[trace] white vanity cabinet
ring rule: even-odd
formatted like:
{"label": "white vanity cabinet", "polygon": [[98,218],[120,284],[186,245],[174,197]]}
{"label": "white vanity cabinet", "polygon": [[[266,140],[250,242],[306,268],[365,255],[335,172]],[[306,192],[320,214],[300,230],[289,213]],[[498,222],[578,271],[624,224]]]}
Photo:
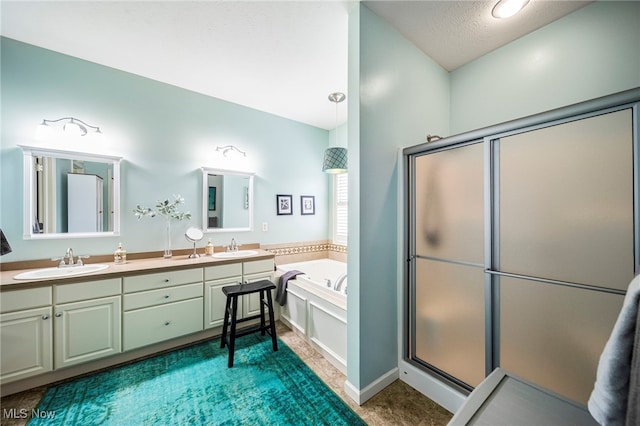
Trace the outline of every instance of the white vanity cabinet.
{"label": "white vanity cabinet", "polygon": [[0,381],[2,384],[52,371],[53,366],[52,339],[53,332],[52,319],[52,296],[51,287],[42,287],[29,289],[1,292],[0,297]]}
{"label": "white vanity cabinet", "polygon": [[[223,325],[225,306],[226,308],[226,297],[222,291],[222,287],[232,285],[236,285],[242,283],[242,263],[234,263],[225,265],[204,267],[204,277],[205,281],[204,286],[205,291],[204,300],[204,328],[211,328]],[[238,304],[242,307],[242,299],[238,299]]]}
{"label": "white vanity cabinet", "polygon": [[[9,284],[16,287],[4,287],[0,295],[0,383],[3,396],[34,387],[71,378],[83,373],[130,361],[181,345],[212,338],[220,330],[223,323],[226,301],[222,287],[266,279],[274,281],[274,260],[263,255],[261,259],[235,259],[230,262],[177,260],[169,266],[158,266],[155,258],[150,265],[142,260],[118,272],[110,270],[103,274],[65,279],[57,279],[47,284],[34,281],[14,283],[15,271],[6,279],[3,270],[2,285]],[[258,294],[244,295],[239,301],[238,319],[259,313],[260,303]],[[278,307],[274,306],[277,319]]]}
{"label": "white vanity cabinet", "polygon": [[121,352],[121,278],[59,285],[53,285],[54,304],[55,360],[55,368],[57,369],[109,356]]}
{"label": "white vanity cabinet", "polygon": [[203,330],[203,267],[184,270],[172,271],[134,276],[123,277],[123,346],[125,351],[197,332]]}
{"label": "white vanity cabinet", "polygon": [[[274,271],[274,264],[273,259],[269,259],[206,267],[204,271],[205,277],[205,329],[223,325],[226,297],[222,291],[222,287],[258,281],[265,279],[273,281]],[[238,301],[238,308],[239,312],[238,319],[253,315],[259,314],[260,310],[259,292],[243,296]],[[273,295],[275,299],[275,291]]]}
{"label": "white vanity cabinet", "polygon": [[[272,282],[274,281],[274,261],[271,259],[247,262],[243,262],[243,282],[246,283],[254,282],[267,279]],[[260,293],[253,293],[248,295],[243,296],[242,315],[244,317],[260,314]],[[275,317],[278,318],[279,311],[277,310],[274,302]],[[272,290],[272,298],[275,302],[275,290]]]}

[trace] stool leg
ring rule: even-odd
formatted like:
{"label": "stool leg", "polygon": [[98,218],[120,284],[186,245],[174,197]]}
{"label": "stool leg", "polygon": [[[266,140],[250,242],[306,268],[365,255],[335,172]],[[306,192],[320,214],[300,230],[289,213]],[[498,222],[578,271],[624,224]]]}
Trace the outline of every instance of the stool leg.
{"label": "stool leg", "polygon": [[265,290],[260,290],[259,294],[260,298],[260,327],[261,335],[264,336],[265,334],[266,327],[265,314],[264,306],[265,300]]}
{"label": "stool leg", "polygon": [[233,367],[234,359],[235,342],[236,334],[237,314],[238,296],[233,296],[232,306],[231,327],[229,341],[229,351],[228,366],[229,368]]}
{"label": "stool leg", "polygon": [[226,343],[227,334],[227,330],[229,323],[229,313],[231,305],[231,297],[227,296],[225,309],[223,327],[222,331],[221,344],[220,348],[224,348]]}
{"label": "stool leg", "polygon": [[272,300],[272,295],[271,290],[266,290],[269,315],[270,323],[270,335],[271,333],[273,351],[277,351],[278,349],[276,334],[275,322],[275,318]]}

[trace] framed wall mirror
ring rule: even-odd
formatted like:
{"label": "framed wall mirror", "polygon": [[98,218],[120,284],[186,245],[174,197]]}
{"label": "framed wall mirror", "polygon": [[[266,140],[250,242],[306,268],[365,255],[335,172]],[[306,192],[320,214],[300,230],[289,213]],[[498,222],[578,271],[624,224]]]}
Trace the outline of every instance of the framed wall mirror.
{"label": "framed wall mirror", "polygon": [[207,232],[226,232],[249,231],[253,230],[253,195],[254,173],[202,167],[203,209],[203,229]]}
{"label": "framed wall mirror", "polygon": [[25,239],[75,238],[120,235],[120,157],[109,156],[25,146],[21,146],[23,153],[23,179],[24,185],[23,196],[24,206],[23,235]]}

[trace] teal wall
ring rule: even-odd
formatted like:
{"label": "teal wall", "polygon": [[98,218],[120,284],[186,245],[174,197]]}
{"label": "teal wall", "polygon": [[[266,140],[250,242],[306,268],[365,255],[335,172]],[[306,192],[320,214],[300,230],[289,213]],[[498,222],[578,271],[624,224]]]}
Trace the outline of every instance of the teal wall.
{"label": "teal wall", "polygon": [[349,280],[347,299],[347,380],[355,389],[361,389],[361,366],[360,329],[365,324],[361,320],[360,298],[361,294],[360,277],[360,229],[359,225],[360,217],[360,73],[360,13],[363,8],[359,4],[355,4],[349,9],[348,24],[348,116],[347,130],[348,140],[348,192],[349,198],[348,221],[348,247],[347,265]]}
{"label": "teal wall", "polygon": [[[350,163],[350,209],[355,208],[359,212],[357,217],[350,211],[349,259],[348,376],[349,382],[358,389],[365,387],[380,376],[397,367],[397,332],[396,279],[398,245],[397,240],[397,198],[398,172],[397,157],[399,148],[422,142],[428,133],[448,133],[449,79],[448,73],[405,39],[387,23],[364,6],[360,6],[359,15],[359,84],[353,94],[350,80],[350,100],[359,99],[359,114],[357,119],[350,113],[349,126],[358,125],[359,140],[349,140],[350,158],[359,164]],[[352,198],[352,183],[359,185],[359,198]],[[352,312],[353,305],[359,306],[358,311]],[[356,275],[357,292],[353,286]]]}
{"label": "teal wall", "polygon": [[606,1],[591,4],[460,68],[451,73],[451,133],[455,134],[561,107],[640,86],[640,2]]}
{"label": "teal wall", "polygon": [[[328,131],[113,69],[2,37],[1,42],[1,94],[0,224],[13,249],[13,253],[3,256],[2,262],[45,258],[62,254],[69,245],[79,254],[107,254],[113,251],[120,240],[130,252],[163,250],[162,220],[157,218],[137,221],[131,211],[138,204],[152,206],[156,200],[179,194],[185,198],[184,208],[193,214],[192,221],[175,223],[173,227],[173,248],[188,248],[189,244],[182,235],[189,225],[201,226],[201,166],[230,168],[213,153],[217,145],[233,144],[248,153],[248,167],[256,172],[254,232],[211,234],[213,244],[227,244],[233,236],[241,243],[255,242],[268,243],[328,239],[328,198],[329,176],[321,172],[322,155],[329,142]],[[73,116],[100,127],[108,139],[104,146],[90,150],[123,157],[121,193],[121,237],[51,240],[22,240],[22,154],[17,144],[34,145],[35,126],[44,118],[55,119],[66,116]],[[294,216],[276,216],[275,194],[292,194],[294,198]],[[299,211],[299,195],[316,195],[316,216],[300,216]],[[261,222],[269,222],[269,232],[261,232]],[[66,149],[58,143],[54,148]]]}

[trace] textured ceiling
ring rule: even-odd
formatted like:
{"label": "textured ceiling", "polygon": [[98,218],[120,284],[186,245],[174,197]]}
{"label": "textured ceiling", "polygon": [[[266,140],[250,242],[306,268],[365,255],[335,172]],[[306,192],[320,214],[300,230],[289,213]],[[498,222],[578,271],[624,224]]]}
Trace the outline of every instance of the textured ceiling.
{"label": "textured ceiling", "polygon": [[[336,106],[327,99],[328,94],[337,91],[347,93],[348,10],[355,3],[344,1],[113,1],[14,1],[0,0],[0,35],[125,71],[325,129],[335,128]],[[508,20],[499,21],[490,17],[493,1],[366,1],[366,5],[447,70],[452,70],[520,37],[588,3],[584,1],[559,1],[531,0],[524,13]],[[338,107],[340,124],[346,120],[348,99]]]}
{"label": "textured ceiling", "polygon": [[561,0],[563,1],[533,0],[518,14],[508,19],[499,20],[492,17],[491,12],[497,0],[483,1],[364,1],[365,5],[396,28],[399,32],[444,68],[451,71],[558,19],[592,2],[590,1]]}

